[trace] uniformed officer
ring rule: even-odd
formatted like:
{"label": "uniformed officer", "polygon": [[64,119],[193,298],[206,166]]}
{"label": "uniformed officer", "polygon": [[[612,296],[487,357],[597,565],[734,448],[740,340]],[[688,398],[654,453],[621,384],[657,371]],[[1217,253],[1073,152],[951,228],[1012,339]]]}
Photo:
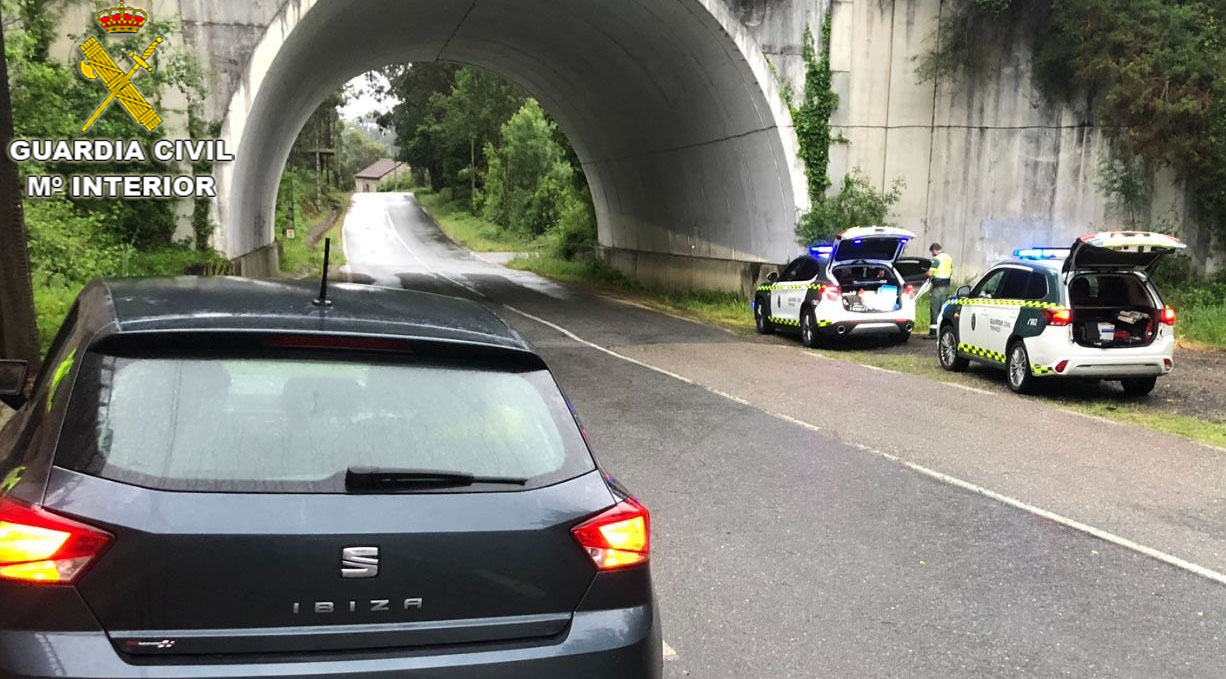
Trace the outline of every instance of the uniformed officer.
{"label": "uniformed officer", "polygon": [[942,310],[950,295],[950,287],[953,275],[954,263],[952,257],[944,252],[940,244],[933,242],[930,247],[930,252],[933,257],[931,268],[928,273],[932,283],[930,294],[930,325],[928,337],[933,338],[937,336],[938,324]]}

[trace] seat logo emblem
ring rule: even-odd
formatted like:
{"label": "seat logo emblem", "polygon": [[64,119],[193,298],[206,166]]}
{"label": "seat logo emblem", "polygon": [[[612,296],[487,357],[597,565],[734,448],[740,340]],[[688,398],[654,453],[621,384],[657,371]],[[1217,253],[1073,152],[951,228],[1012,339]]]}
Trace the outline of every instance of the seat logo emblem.
{"label": "seat logo emblem", "polygon": [[350,547],[342,549],[341,560],[341,577],[346,579],[375,578],[379,572],[379,547]]}

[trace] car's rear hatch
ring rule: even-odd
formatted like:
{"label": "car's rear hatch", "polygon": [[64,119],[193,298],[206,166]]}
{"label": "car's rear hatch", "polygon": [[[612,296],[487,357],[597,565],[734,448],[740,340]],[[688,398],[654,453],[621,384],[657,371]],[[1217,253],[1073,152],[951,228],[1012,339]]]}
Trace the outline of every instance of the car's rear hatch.
{"label": "car's rear hatch", "polygon": [[842,303],[845,310],[857,313],[891,314],[901,307],[906,283],[899,283],[901,274],[895,267],[901,254],[915,235],[907,230],[890,227],[858,227],[843,232],[834,243],[831,259],[830,276],[839,284]]}
{"label": "car's rear hatch", "polygon": [[1130,270],[1152,272],[1162,258],[1188,246],[1170,235],[1150,232],[1120,231],[1087,234],[1075,241],[1062,267],[1065,273],[1096,271],[1125,271]]}
{"label": "car's rear hatch", "polygon": [[[570,534],[570,527],[613,503],[597,472],[546,488],[506,493],[371,495],[214,494],[155,491],[57,470],[47,507],[115,534],[115,542],[77,587],[120,651],[146,655],[313,652],[443,645],[548,637],[563,632],[594,575],[594,567]],[[347,564],[359,572],[378,572],[373,578],[346,578]]]}
{"label": "car's rear hatch", "polygon": [[[575,524],[615,504],[562,397],[542,366],[460,362],[430,358],[337,356],[313,349],[274,356],[247,354],[167,356],[123,352],[90,353],[83,363],[45,503],[48,508],[115,534],[114,542],[76,586],[120,651],[135,655],[269,654],[384,649],[548,638],[563,631],[595,575],[594,565],[569,531]],[[356,465],[477,474],[478,482],[398,483],[375,492],[346,483],[345,472]]]}
{"label": "car's rear hatch", "polygon": [[899,258],[909,242],[915,238],[915,234],[903,229],[891,227],[857,227],[843,232],[835,242],[831,258],[832,265],[836,265],[854,262],[877,263],[893,267],[895,261]]}

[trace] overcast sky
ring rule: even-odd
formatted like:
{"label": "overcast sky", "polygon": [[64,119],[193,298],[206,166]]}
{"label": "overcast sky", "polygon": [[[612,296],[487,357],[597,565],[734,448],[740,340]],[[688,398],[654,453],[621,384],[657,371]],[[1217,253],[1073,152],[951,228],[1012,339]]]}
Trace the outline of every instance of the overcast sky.
{"label": "overcast sky", "polygon": [[[391,109],[399,101],[395,98],[379,99],[374,96],[368,83],[368,76],[364,74],[355,78],[349,82],[349,102],[339,110],[343,120],[357,120],[373,112],[384,112]],[[386,87],[387,81],[381,75],[374,75]]]}

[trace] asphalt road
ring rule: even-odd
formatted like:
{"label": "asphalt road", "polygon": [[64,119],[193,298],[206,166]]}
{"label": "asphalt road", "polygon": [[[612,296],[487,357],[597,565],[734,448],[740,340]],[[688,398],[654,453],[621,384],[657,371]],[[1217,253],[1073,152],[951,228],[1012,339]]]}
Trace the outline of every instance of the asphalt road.
{"label": "asphalt road", "polygon": [[1220,677],[1226,632],[1226,531],[1222,527],[1226,453],[1171,437],[1060,411],[1041,403],[823,359],[797,346],[740,339],[720,330],[588,294],[475,258],[445,238],[407,194],[358,194],[344,226],[346,250],[353,278],[485,300],[544,354],[584,420],[602,464],[629,485],[654,512],[653,565],[670,657],[665,666],[669,677]]}

